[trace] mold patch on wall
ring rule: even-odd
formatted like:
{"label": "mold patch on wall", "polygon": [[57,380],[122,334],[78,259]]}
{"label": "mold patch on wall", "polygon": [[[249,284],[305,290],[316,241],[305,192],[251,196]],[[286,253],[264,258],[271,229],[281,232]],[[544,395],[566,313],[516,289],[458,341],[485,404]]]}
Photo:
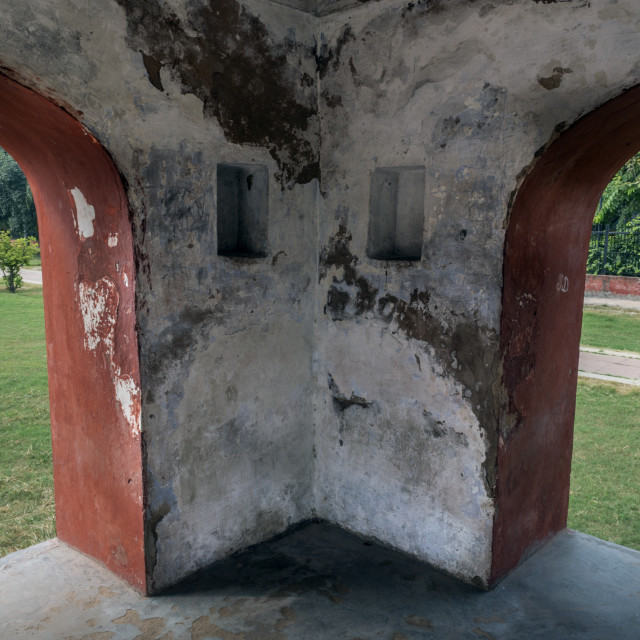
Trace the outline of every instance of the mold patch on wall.
{"label": "mold patch on wall", "polygon": [[557,89],[561,84],[563,76],[566,74],[572,73],[572,69],[558,66],[553,68],[553,72],[551,76],[541,77],[538,79],[538,83],[545,89],[550,90]]}
{"label": "mold patch on wall", "polygon": [[364,398],[357,395],[352,391],[350,396],[348,397],[342,393],[330,372],[328,375],[328,386],[332,396],[335,406],[342,412],[352,406],[358,406],[363,408],[367,408],[372,404]]}
{"label": "mold patch on wall", "polygon": [[163,91],[162,74],[166,72],[180,83],[182,92],[192,94],[202,101],[204,115],[216,119],[229,142],[266,147],[279,166],[279,180],[283,187],[306,183],[319,177],[319,146],[317,116],[317,97],[313,80],[304,70],[301,61],[311,55],[309,45],[297,41],[293,35],[282,42],[275,42],[265,25],[245,7],[234,0],[221,0],[214,3],[196,2],[189,4],[188,17],[184,22],[168,5],[149,1],[117,0],[127,15],[128,45],[141,55],[150,81],[159,91]]}
{"label": "mold patch on wall", "polygon": [[378,290],[374,285],[357,271],[358,257],[351,252],[350,245],[352,235],[345,226],[341,225],[329,243],[322,248],[319,259],[320,269],[319,276],[320,282],[326,277],[328,269],[333,268],[342,272],[342,277],[336,274],[332,278],[332,283],[327,294],[325,309],[325,314],[329,314],[334,320],[341,320],[351,315],[358,316],[373,310]]}

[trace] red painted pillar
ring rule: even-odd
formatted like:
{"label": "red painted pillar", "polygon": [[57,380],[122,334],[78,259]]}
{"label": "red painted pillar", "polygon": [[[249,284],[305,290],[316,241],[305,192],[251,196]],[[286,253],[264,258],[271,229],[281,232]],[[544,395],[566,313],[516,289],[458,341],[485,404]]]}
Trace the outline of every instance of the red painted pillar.
{"label": "red painted pillar", "polygon": [[506,235],[501,333],[503,379],[507,400],[500,429],[497,462],[496,511],[494,526],[491,581],[495,583],[545,540],[566,526],[567,517],[578,358],[588,241],[592,222],[599,196],[616,171],[640,148],[640,88],[636,88],[607,103],[579,121],[564,133],[541,155],[519,189],[511,211]]}
{"label": "red painted pillar", "polygon": [[143,489],[140,421],[140,383],[135,315],[135,273],[132,234],[126,197],[118,172],[104,149],[73,117],[43,97],[0,74],[0,144],[19,162],[32,188],[37,211],[41,245],[53,450],[57,529],[59,538],[98,560],[139,589],[146,590],[143,524]]}

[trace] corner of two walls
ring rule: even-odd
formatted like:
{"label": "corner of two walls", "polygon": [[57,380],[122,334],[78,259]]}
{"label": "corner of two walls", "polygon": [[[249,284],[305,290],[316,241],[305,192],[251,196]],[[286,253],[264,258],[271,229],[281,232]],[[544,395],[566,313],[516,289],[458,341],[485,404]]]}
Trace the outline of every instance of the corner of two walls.
{"label": "corner of two walls", "polygon": [[[319,64],[322,182],[319,218],[319,285],[316,303],[316,495],[318,516],[357,533],[373,537],[422,559],[466,581],[486,587],[490,571],[495,450],[491,428],[498,420],[498,401],[492,385],[498,376],[498,326],[501,284],[502,222],[493,212],[500,209],[503,186],[498,178],[485,175],[488,159],[478,164],[478,154],[492,135],[501,140],[506,91],[478,78],[483,59],[441,60],[439,70],[430,66],[437,55],[441,20],[408,14],[405,7],[389,4],[384,8],[358,8],[346,22],[341,14],[323,19],[323,37],[329,45]],[[421,186],[425,225],[420,224],[420,258],[379,259],[370,236],[377,203],[371,195],[380,175],[406,175],[404,193]],[[474,98],[461,105],[455,96],[460,83]]]}
{"label": "corner of two walls", "polygon": [[[419,51],[426,31],[404,32],[401,8],[359,10],[346,26],[340,13],[321,20],[265,3],[240,10],[239,45],[226,59],[226,70],[274,83],[280,114],[268,96],[256,108],[255,95],[267,89],[254,83],[236,86],[233,102],[209,100],[214,90],[154,33],[142,30],[127,2],[120,0],[128,14],[129,46],[143,52],[149,80],[154,86],[179,81],[181,92],[194,95],[224,134],[210,150],[172,149],[151,148],[139,162],[140,185],[131,192],[148,206],[141,274],[151,265],[140,316],[148,504],[147,560],[155,591],[229,553],[269,537],[302,520],[315,516],[411,553],[463,579],[487,585],[493,508],[491,493],[491,444],[484,428],[497,420],[491,386],[496,367],[501,233],[486,223],[486,211],[496,205],[499,187],[475,174],[470,163],[482,141],[471,137],[469,168],[455,177],[448,145],[466,137],[466,121],[481,119],[488,135],[498,127],[495,105],[504,99],[500,89],[480,84],[478,101],[446,118],[427,114],[431,104],[442,97],[419,78],[406,82],[404,67]],[[219,256],[215,225],[216,165],[267,166],[269,174],[269,238],[267,258]],[[409,172],[410,190],[426,192],[422,259],[381,260],[367,257],[371,176],[396,175],[400,191]],[[172,39],[198,52],[215,69],[216,57],[185,28]],[[470,193],[472,205],[461,212],[459,202]],[[380,41],[391,49],[388,59],[380,56]],[[250,45],[269,42],[267,50]]]}
{"label": "corner of two walls", "polygon": [[[166,214],[148,216],[144,244],[154,283],[140,321],[147,457],[148,519],[147,560],[155,590],[216,559],[273,535],[302,520],[315,516],[411,553],[464,580],[487,586],[490,568],[495,451],[491,426],[497,424],[498,335],[502,247],[503,178],[486,173],[504,141],[505,90],[479,78],[484,59],[473,51],[462,60],[443,58],[435,72],[430,62],[437,56],[439,20],[412,18],[399,6],[375,7],[318,19],[273,5],[254,5],[259,21],[246,5],[240,12],[240,43],[224,63],[241,77],[269,78],[269,83],[225,87],[238,93],[231,102],[209,100],[214,90],[155,34],[143,31],[130,10],[129,46],[143,52],[150,83],[180,81],[182,92],[194,95],[224,134],[209,151],[179,150],[151,149],[138,169],[150,211]],[[267,259],[217,256],[214,168],[218,164],[269,168],[269,247]],[[371,177],[393,176],[399,190],[425,194],[421,258],[382,259],[369,244]],[[203,41],[190,41],[187,28],[173,39],[202,53],[214,69],[217,62]],[[461,105],[456,96],[461,80],[474,100]],[[278,100],[267,96],[256,108],[255,97],[270,83]],[[483,163],[476,160],[491,136],[498,140]],[[270,43],[253,61],[251,42]],[[419,74],[406,71],[418,61]]]}
{"label": "corner of two walls", "polygon": [[[273,3],[228,1],[172,9],[173,4],[144,5],[152,14],[141,21],[137,2],[117,0],[91,15],[64,4],[56,16],[44,5],[37,17],[43,24],[63,19],[65,37],[55,39],[56,63],[40,83],[55,87],[84,113],[83,120],[110,152],[127,185],[137,262],[136,300],[140,356],[146,506],[145,550],[149,592],[157,591],[209,563],[315,515],[412,553],[467,580],[485,574],[491,511],[483,466],[486,445],[480,422],[490,409],[486,389],[475,384],[494,351],[491,320],[501,246],[482,219],[495,193],[466,170],[455,178],[476,193],[472,209],[451,218],[449,210],[457,207],[455,183],[443,188],[438,168],[451,140],[464,136],[465,118],[483,117],[491,132],[493,92],[472,108],[451,105],[452,118],[441,120],[427,113],[440,94],[403,79],[408,58],[417,54],[424,31],[403,32],[401,7],[361,6],[346,23],[341,13],[319,19]],[[427,193],[421,261],[383,261],[367,257],[370,180],[376,169],[418,167],[418,185]],[[269,216],[266,257],[219,256],[216,207],[218,166],[267,167]],[[9,33],[17,64],[21,55],[37,71],[39,62],[17,28]],[[98,19],[106,28],[80,44],[69,33],[89,31]],[[18,2],[9,6],[8,24],[21,23]],[[380,38],[390,47],[390,57],[381,56]]]}

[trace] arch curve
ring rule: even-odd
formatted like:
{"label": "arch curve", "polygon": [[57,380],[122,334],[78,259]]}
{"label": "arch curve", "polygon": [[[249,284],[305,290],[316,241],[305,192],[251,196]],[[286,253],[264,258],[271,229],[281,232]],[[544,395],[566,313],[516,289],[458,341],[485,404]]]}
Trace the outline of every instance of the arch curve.
{"label": "arch curve", "polygon": [[132,234],[126,195],[117,169],[98,141],[72,116],[35,92],[0,74],[0,144],[17,160],[26,175],[33,192],[38,219],[42,259],[57,528],[59,538],[91,556],[141,590],[146,590],[144,552],[143,489],[140,421],[140,383],[135,306],[135,266]]}
{"label": "arch curve", "polygon": [[497,462],[496,510],[494,525],[491,580],[494,584],[546,539],[566,526],[567,518],[579,347],[588,245],[593,217],[599,197],[615,173],[640,147],[640,87],[634,87],[578,120],[543,152],[519,188],[511,211],[506,235],[501,325],[501,347],[504,385],[507,399],[500,428]]}

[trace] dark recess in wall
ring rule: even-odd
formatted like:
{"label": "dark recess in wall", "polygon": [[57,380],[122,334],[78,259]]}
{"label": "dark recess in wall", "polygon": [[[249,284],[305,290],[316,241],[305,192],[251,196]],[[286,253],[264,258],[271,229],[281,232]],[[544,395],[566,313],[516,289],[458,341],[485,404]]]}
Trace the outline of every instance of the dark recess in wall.
{"label": "dark recess in wall", "polygon": [[217,168],[217,214],[218,254],[225,256],[248,257],[265,257],[268,252],[268,172],[266,166],[258,165],[232,165],[220,164]]}
{"label": "dark recess in wall", "polygon": [[423,167],[377,168],[372,175],[370,195],[370,214],[367,253],[370,258],[381,260],[420,260],[422,253],[422,242],[424,214],[425,171]]}

